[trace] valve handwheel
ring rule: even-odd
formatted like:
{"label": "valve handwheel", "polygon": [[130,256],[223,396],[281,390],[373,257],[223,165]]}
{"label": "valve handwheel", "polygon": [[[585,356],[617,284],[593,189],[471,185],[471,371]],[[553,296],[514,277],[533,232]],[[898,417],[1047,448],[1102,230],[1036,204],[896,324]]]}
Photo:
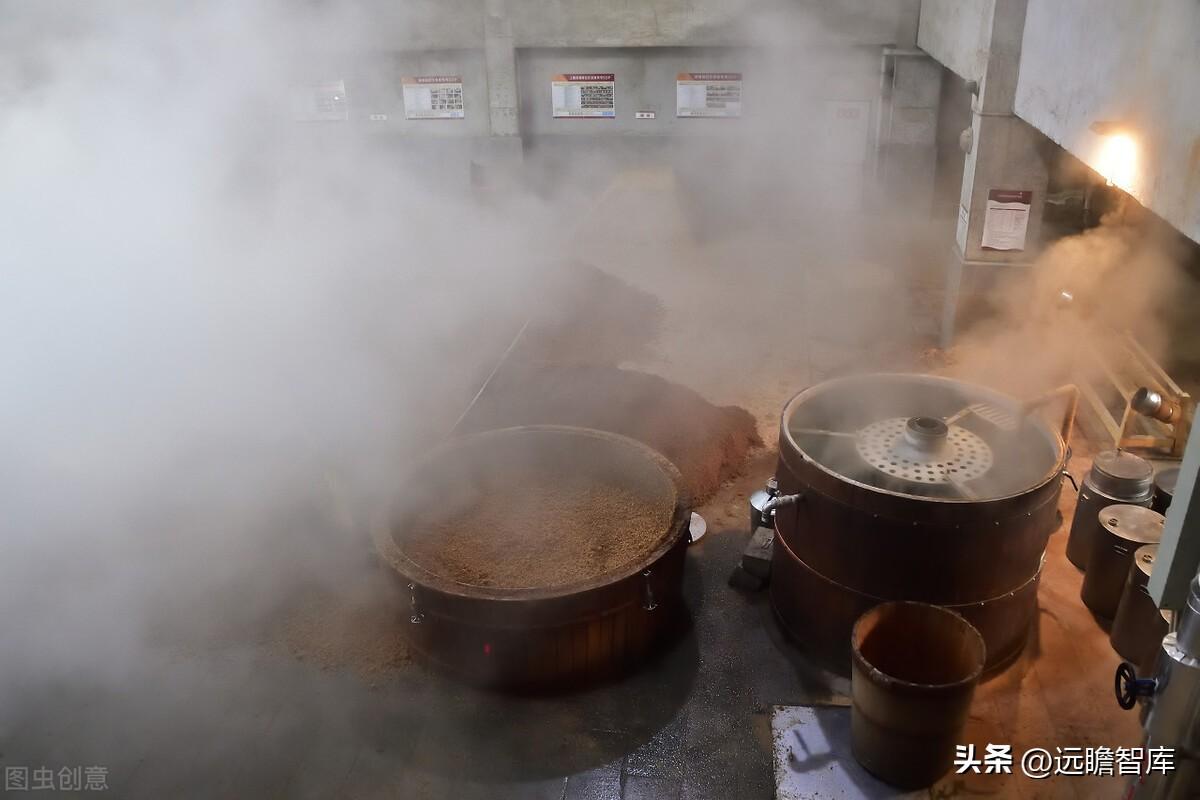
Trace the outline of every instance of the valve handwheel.
{"label": "valve handwheel", "polygon": [[1118,665],[1114,678],[1114,687],[1117,701],[1120,707],[1126,710],[1132,709],[1135,705],[1138,697],[1152,696],[1156,688],[1156,680],[1138,678],[1134,666],[1125,660]]}

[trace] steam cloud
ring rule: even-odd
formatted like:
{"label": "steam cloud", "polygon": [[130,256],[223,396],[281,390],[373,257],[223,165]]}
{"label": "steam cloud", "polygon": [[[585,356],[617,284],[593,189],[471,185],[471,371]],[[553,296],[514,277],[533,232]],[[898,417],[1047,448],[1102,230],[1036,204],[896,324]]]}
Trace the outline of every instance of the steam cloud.
{"label": "steam cloud", "polygon": [[[670,158],[694,177],[666,187],[633,186],[610,205],[616,225],[594,216],[582,230],[562,223],[586,202],[599,159],[577,159],[550,203],[524,191],[484,205],[445,180],[436,157],[419,166],[399,157],[395,140],[292,122],[288,91],[297,83],[342,75],[344,53],[383,49],[369,17],[352,6],[220,0],[197,4],[0,3],[0,235],[5,283],[0,298],[0,358],[7,386],[0,398],[0,496],[5,513],[0,541],[0,718],[21,716],[25,689],[57,681],[120,682],[161,623],[209,625],[213,596],[238,586],[218,607],[227,617],[251,617],[275,603],[281,586],[301,579],[336,582],[344,567],[320,538],[338,529],[337,510],[370,507],[387,498],[407,458],[446,432],[489,366],[540,294],[539,265],[568,253],[567,240],[602,242],[611,266],[631,276],[658,259],[671,265],[657,276],[707,270],[736,277],[714,287],[656,285],[676,311],[722,295],[727,313],[693,319],[674,335],[693,346],[663,354],[657,367],[722,402],[743,402],[772,425],[797,373],[818,380],[850,350],[884,350],[914,335],[904,280],[927,269],[930,248],[890,220],[864,221],[829,211],[858,202],[844,193],[860,176],[820,171],[839,154],[807,149],[828,73],[839,71],[845,48],[813,51],[825,32],[806,21],[789,20],[798,36],[772,25],[770,41],[801,45],[783,62],[766,55],[755,62],[764,82],[798,74],[805,83],[764,90],[799,94],[738,133],[674,144]],[[999,321],[973,330],[962,351],[971,376],[1016,394],[1033,394],[1070,366],[1069,336],[1043,299],[1062,277],[1101,308],[1118,275],[1131,275],[1146,317],[1169,282],[1170,265],[1110,230],[1058,244],[1034,270],[1035,288],[1004,293]],[[679,198],[720,197],[709,213],[718,243],[682,226]],[[746,403],[731,390],[762,380],[771,391]],[[697,177],[692,165],[707,159],[729,168]],[[397,13],[420,25],[419,7],[399,3]],[[870,70],[849,79],[874,85],[879,77]],[[796,311],[802,297],[817,315]]]}
{"label": "steam cloud", "polygon": [[168,608],[185,622],[189,610],[257,571],[258,592],[228,603],[231,616],[253,616],[281,581],[338,574],[313,536],[332,530],[330,480],[348,509],[385,495],[408,455],[448,429],[494,344],[484,341],[464,363],[460,341],[471,338],[481,309],[502,332],[532,281],[527,234],[543,212],[517,196],[504,214],[475,205],[417,169],[399,169],[387,143],[292,122],[288,100],[296,79],[325,77],[331,42],[370,41],[361,20],[308,5],[221,2],[200,4],[6,4],[0,116],[0,211],[6,278],[0,306],[0,358],[6,378],[0,482],[5,511],[1,584],[0,716],[17,700],[23,680],[118,677],[144,646],[152,624]]}

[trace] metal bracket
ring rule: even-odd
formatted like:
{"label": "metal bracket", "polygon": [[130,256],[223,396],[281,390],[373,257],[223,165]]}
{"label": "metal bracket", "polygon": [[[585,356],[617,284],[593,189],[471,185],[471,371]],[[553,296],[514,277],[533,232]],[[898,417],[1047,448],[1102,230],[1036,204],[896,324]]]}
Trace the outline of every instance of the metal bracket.
{"label": "metal bracket", "polygon": [[654,611],[658,606],[655,600],[650,580],[651,574],[651,570],[647,569],[641,573],[645,580],[644,587],[644,592],[643,609],[647,611]]}
{"label": "metal bracket", "polygon": [[410,623],[415,624],[421,624],[424,620],[424,615],[420,610],[418,604],[415,584],[411,583],[407,585],[410,591]]}
{"label": "metal bracket", "polygon": [[[1079,389],[1092,417],[1102,425],[1113,446],[1124,449],[1148,450],[1160,457],[1181,459],[1196,411],[1196,401],[1176,383],[1157,362],[1126,330],[1111,333],[1099,343],[1084,339],[1079,355]],[[1150,391],[1178,409],[1177,416],[1169,423],[1140,411],[1134,405],[1142,388]],[[1107,406],[1105,397],[1115,391],[1125,403],[1119,421]]]}

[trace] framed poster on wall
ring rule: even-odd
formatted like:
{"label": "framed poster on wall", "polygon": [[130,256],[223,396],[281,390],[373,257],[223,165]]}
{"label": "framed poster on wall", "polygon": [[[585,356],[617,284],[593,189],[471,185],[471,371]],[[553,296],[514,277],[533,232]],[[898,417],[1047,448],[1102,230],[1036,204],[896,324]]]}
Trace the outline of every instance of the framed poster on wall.
{"label": "framed poster on wall", "polygon": [[418,76],[402,78],[403,98],[406,119],[414,120],[423,119],[465,119],[465,112],[462,76],[441,76]]}
{"label": "framed poster on wall", "polygon": [[692,73],[677,73],[677,117],[737,118],[741,116],[742,106],[742,72],[708,72]]}
{"label": "framed poster on wall", "polygon": [[1010,190],[990,189],[986,203],[984,222],[981,240],[981,249],[1001,251],[1021,251],[1025,249],[1027,228],[1031,209],[1033,192],[1028,190]]}
{"label": "framed poster on wall", "polygon": [[566,73],[557,75],[552,78],[552,112],[554,118],[615,118],[615,75],[611,73]]}

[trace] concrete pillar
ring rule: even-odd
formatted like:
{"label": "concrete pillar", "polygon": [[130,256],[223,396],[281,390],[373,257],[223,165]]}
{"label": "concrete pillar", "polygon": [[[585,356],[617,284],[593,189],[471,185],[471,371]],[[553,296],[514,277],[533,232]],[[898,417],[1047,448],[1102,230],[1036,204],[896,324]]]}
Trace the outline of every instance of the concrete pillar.
{"label": "concrete pillar", "polygon": [[[1048,178],[1041,134],[1013,114],[1027,0],[995,0],[986,62],[973,103],[968,152],[965,161],[955,245],[949,263],[942,330],[943,346],[949,346],[963,317],[970,314],[972,301],[984,296],[995,284],[1030,264],[1041,233],[1041,220]],[[1031,201],[1024,250],[985,250],[982,242],[989,194],[994,190],[1029,192]]]}
{"label": "concrete pillar", "polygon": [[512,177],[522,158],[517,89],[517,70],[514,38],[505,0],[486,0],[484,26],[484,50],[488,92],[490,135],[486,140],[478,142],[473,153],[473,174],[482,185],[495,184]]}
{"label": "concrete pillar", "polygon": [[931,210],[937,159],[937,130],[942,66],[920,49],[884,48],[883,62],[882,95],[877,143],[876,177],[885,202],[891,208],[900,208],[927,219]]}
{"label": "concrete pillar", "polygon": [[489,108],[492,136],[519,136],[519,127],[515,47],[511,25],[504,0],[487,0],[485,7],[484,43],[489,95]]}

